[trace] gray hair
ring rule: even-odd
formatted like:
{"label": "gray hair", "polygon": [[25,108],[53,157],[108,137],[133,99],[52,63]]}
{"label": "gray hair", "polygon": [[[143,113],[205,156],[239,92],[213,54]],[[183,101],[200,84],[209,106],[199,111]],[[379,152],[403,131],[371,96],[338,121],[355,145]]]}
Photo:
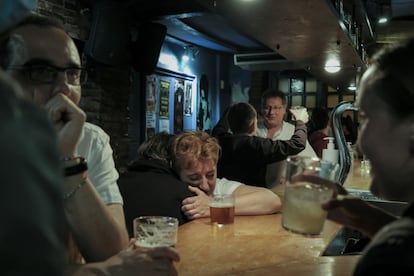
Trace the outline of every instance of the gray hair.
{"label": "gray hair", "polygon": [[22,52],[24,48],[24,43],[22,43],[23,39],[18,37],[14,32],[17,28],[24,26],[31,25],[36,26],[42,28],[48,28],[52,27],[60,29],[65,31],[62,23],[56,19],[36,14],[29,14],[17,24],[11,27],[0,34],[0,65],[3,69],[7,69],[11,64],[18,64],[16,59],[20,57],[19,55],[26,54],[26,52]]}
{"label": "gray hair", "polygon": [[138,147],[138,160],[157,160],[169,162],[170,158],[170,144],[172,140],[173,135],[165,132],[161,132],[156,134],[152,137],[148,139]]}
{"label": "gray hair", "polygon": [[2,46],[0,50],[0,65],[6,72],[9,66],[17,64],[20,65],[27,55],[27,50],[24,40],[20,35],[16,34],[11,34],[6,41]]}
{"label": "gray hair", "polygon": [[266,105],[266,101],[270,98],[279,98],[282,100],[282,104],[285,105],[286,103],[286,95],[282,91],[275,89],[273,89],[269,88],[262,93],[261,100],[261,106],[263,107]]}

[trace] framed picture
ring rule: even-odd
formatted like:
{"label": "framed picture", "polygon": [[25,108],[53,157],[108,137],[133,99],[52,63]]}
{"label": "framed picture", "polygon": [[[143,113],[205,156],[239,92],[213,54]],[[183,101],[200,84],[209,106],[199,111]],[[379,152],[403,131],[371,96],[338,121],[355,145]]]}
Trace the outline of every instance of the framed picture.
{"label": "framed picture", "polygon": [[155,112],[156,110],[156,103],[157,99],[156,88],[156,77],[153,73],[153,75],[147,76],[146,81],[147,81],[146,86],[146,111]]}
{"label": "framed picture", "polygon": [[168,119],[169,117],[169,107],[170,81],[162,79],[160,79],[160,102],[159,117],[161,118]]}
{"label": "framed picture", "polygon": [[185,91],[184,96],[184,115],[187,116],[191,116],[192,112],[193,112],[192,103],[192,95],[193,91],[192,86],[192,81],[185,81],[184,90]]}
{"label": "framed picture", "polygon": [[174,102],[174,133],[178,133],[182,131],[183,131],[183,110],[184,94],[183,89],[184,91],[184,80],[180,79],[175,79],[175,83]]}

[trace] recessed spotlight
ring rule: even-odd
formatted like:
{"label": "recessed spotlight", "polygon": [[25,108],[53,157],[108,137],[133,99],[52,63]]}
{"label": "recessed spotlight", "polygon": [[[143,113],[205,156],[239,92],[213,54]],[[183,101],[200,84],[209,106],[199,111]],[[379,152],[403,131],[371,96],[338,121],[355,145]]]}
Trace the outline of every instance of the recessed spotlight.
{"label": "recessed spotlight", "polygon": [[357,89],[355,85],[354,84],[350,84],[352,85],[348,86],[348,90],[353,91],[355,91]]}
{"label": "recessed spotlight", "polygon": [[182,59],[183,62],[185,62],[189,61],[189,57],[188,54],[183,54]]}
{"label": "recessed spotlight", "polygon": [[388,18],[386,17],[381,17],[378,19],[378,23],[380,24],[384,24],[388,22]]}
{"label": "recessed spotlight", "polygon": [[329,59],[325,64],[325,71],[327,71],[329,73],[337,73],[341,68],[339,60],[335,59]]}

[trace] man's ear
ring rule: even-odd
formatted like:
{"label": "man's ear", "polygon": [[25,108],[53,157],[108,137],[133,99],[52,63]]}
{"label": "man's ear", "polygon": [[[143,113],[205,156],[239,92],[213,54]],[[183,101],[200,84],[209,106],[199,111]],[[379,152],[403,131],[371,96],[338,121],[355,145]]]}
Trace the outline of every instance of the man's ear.
{"label": "man's ear", "polygon": [[254,120],[250,125],[249,128],[249,132],[247,133],[251,134],[255,134],[256,133],[257,125]]}

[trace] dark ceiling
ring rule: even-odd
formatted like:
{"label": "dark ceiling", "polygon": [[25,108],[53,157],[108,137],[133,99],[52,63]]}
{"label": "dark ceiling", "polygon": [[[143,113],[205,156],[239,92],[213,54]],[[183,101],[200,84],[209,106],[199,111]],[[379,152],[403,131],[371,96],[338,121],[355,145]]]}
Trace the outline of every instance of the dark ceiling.
{"label": "dark ceiling", "polygon": [[[157,22],[167,26],[167,38],[183,45],[191,44],[211,50],[232,54],[275,52],[278,62],[271,62],[258,67],[251,66],[249,70],[279,70],[292,69],[305,70],[316,77],[337,88],[346,88],[353,79],[365,69],[366,63],[361,60],[361,55],[352,43],[350,36],[345,30],[344,20],[340,19],[339,5],[335,7],[335,3],[342,3],[341,10],[350,15],[358,22],[360,33],[360,43],[369,55],[381,43],[390,43],[414,33],[412,17],[414,13],[414,0],[269,0],[125,0],[117,2],[126,6],[132,12],[132,19],[138,22],[149,21]],[[328,56],[336,56],[341,61],[342,69],[338,74],[327,74],[323,69]],[[383,13],[395,18],[386,25],[377,25],[376,21]]]}
{"label": "dark ceiling", "polygon": [[226,17],[211,11],[209,8],[195,0],[155,0],[150,2],[141,0],[124,1],[128,8],[132,10],[135,18],[157,22],[167,26],[168,39],[173,39],[180,42],[184,45],[191,44],[208,49],[232,54],[245,52],[268,51],[272,50],[266,46],[242,31],[235,28],[226,18]]}

